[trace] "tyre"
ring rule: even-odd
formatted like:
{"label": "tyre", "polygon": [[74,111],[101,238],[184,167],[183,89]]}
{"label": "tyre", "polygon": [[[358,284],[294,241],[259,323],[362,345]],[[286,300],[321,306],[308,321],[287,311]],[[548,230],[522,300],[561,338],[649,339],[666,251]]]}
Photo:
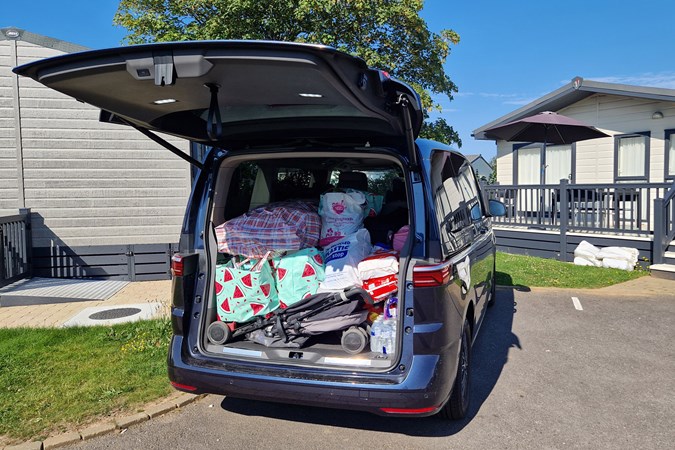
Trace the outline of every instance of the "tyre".
{"label": "tyre", "polygon": [[468,320],[465,320],[464,324],[457,368],[457,372],[453,386],[452,393],[448,401],[439,412],[439,416],[444,419],[450,419],[454,420],[463,419],[466,415],[468,411],[470,395],[470,373],[471,351],[471,332]]}

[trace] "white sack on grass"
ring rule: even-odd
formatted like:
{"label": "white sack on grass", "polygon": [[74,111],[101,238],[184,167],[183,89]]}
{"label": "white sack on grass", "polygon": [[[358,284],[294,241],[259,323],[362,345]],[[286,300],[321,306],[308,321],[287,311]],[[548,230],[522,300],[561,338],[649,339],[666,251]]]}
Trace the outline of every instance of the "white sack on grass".
{"label": "white sack on grass", "polygon": [[623,260],[630,263],[634,266],[637,262],[639,254],[638,250],[634,248],[618,247],[606,247],[602,249],[601,248],[598,258],[603,259],[609,258],[619,260]]}
{"label": "white sack on grass", "polygon": [[602,264],[598,257],[601,249],[597,247],[584,240],[583,239],[577,247],[574,252],[574,265],[590,266],[601,267]]}
{"label": "white sack on grass", "polygon": [[364,228],[360,228],[357,232],[327,246],[324,250],[325,274],[324,280],[320,285],[319,292],[323,292],[348,288],[363,285],[357,269],[359,262],[365,258],[370,253],[371,247],[369,231]]}
{"label": "white sack on grass", "polygon": [[602,266],[606,268],[610,268],[619,269],[627,271],[633,271],[635,264],[631,264],[630,262],[623,259],[618,259],[612,258],[606,257],[608,258],[603,258],[602,262]]}
{"label": "white sack on grass", "polygon": [[599,260],[595,258],[590,258],[578,256],[575,256],[574,261],[574,265],[585,266],[602,267],[602,262]]}
{"label": "white sack on grass", "polygon": [[601,249],[595,246],[584,240],[583,239],[577,247],[574,252],[575,257],[582,257],[592,259],[600,259],[598,255],[600,254]]}

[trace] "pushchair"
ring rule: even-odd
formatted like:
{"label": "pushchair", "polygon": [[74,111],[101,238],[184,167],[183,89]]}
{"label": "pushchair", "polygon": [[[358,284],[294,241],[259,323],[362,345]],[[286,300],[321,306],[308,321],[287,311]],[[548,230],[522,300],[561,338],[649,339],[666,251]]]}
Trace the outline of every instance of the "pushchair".
{"label": "pushchair", "polygon": [[368,342],[368,332],[357,326],[365,322],[368,312],[363,306],[373,306],[374,300],[364,289],[357,287],[346,291],[319,293],[308,297],[284,309],[279,308],[265,317],[257,317],[253,321],[234,327],[230,324],[219,321],[214,322],[207,328],[207,337],[211,343],[221,345],[245,335],[246,339],[269,347],[279,347],[300,348],[311,336],[333,331],[347,330],[343,333],[341,342],[343,349],[349,353],[354,354],[361,352]]}

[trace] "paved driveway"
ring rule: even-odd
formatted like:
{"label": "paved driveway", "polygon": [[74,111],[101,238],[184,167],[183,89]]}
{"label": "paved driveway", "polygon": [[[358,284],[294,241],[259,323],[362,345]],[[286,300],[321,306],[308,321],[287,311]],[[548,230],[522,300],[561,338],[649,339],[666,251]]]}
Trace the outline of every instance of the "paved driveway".
{"label": "paved driveway", "polygon": [[490,310],[474,348],[471,415],[462,422],[446,422],[436,419],[386,419],[362,413],[256,402],[210,396],[190,406],[128,430],[80,444],[74,448],[162,449],[187,448],[286,448],[303,449],[516,448],[520,449],[563,448],[670,448],[675,439],[675,291],[640,297],[622,296],[620,292],[549,290],[519,291],[500,289],[495,307]]}

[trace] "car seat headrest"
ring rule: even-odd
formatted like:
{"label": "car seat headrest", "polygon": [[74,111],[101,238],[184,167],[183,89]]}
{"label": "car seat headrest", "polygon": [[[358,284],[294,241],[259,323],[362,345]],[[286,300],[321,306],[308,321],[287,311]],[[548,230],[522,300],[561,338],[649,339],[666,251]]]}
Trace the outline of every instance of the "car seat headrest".
{"label": "car seat headrest", "polygon": [[366,174],[362,172],[353,171],[351,172],[340,172],[338,183],[337,187],[341,189],[349,188],[358,190],[366,192],[368,191],[368,180]]}

